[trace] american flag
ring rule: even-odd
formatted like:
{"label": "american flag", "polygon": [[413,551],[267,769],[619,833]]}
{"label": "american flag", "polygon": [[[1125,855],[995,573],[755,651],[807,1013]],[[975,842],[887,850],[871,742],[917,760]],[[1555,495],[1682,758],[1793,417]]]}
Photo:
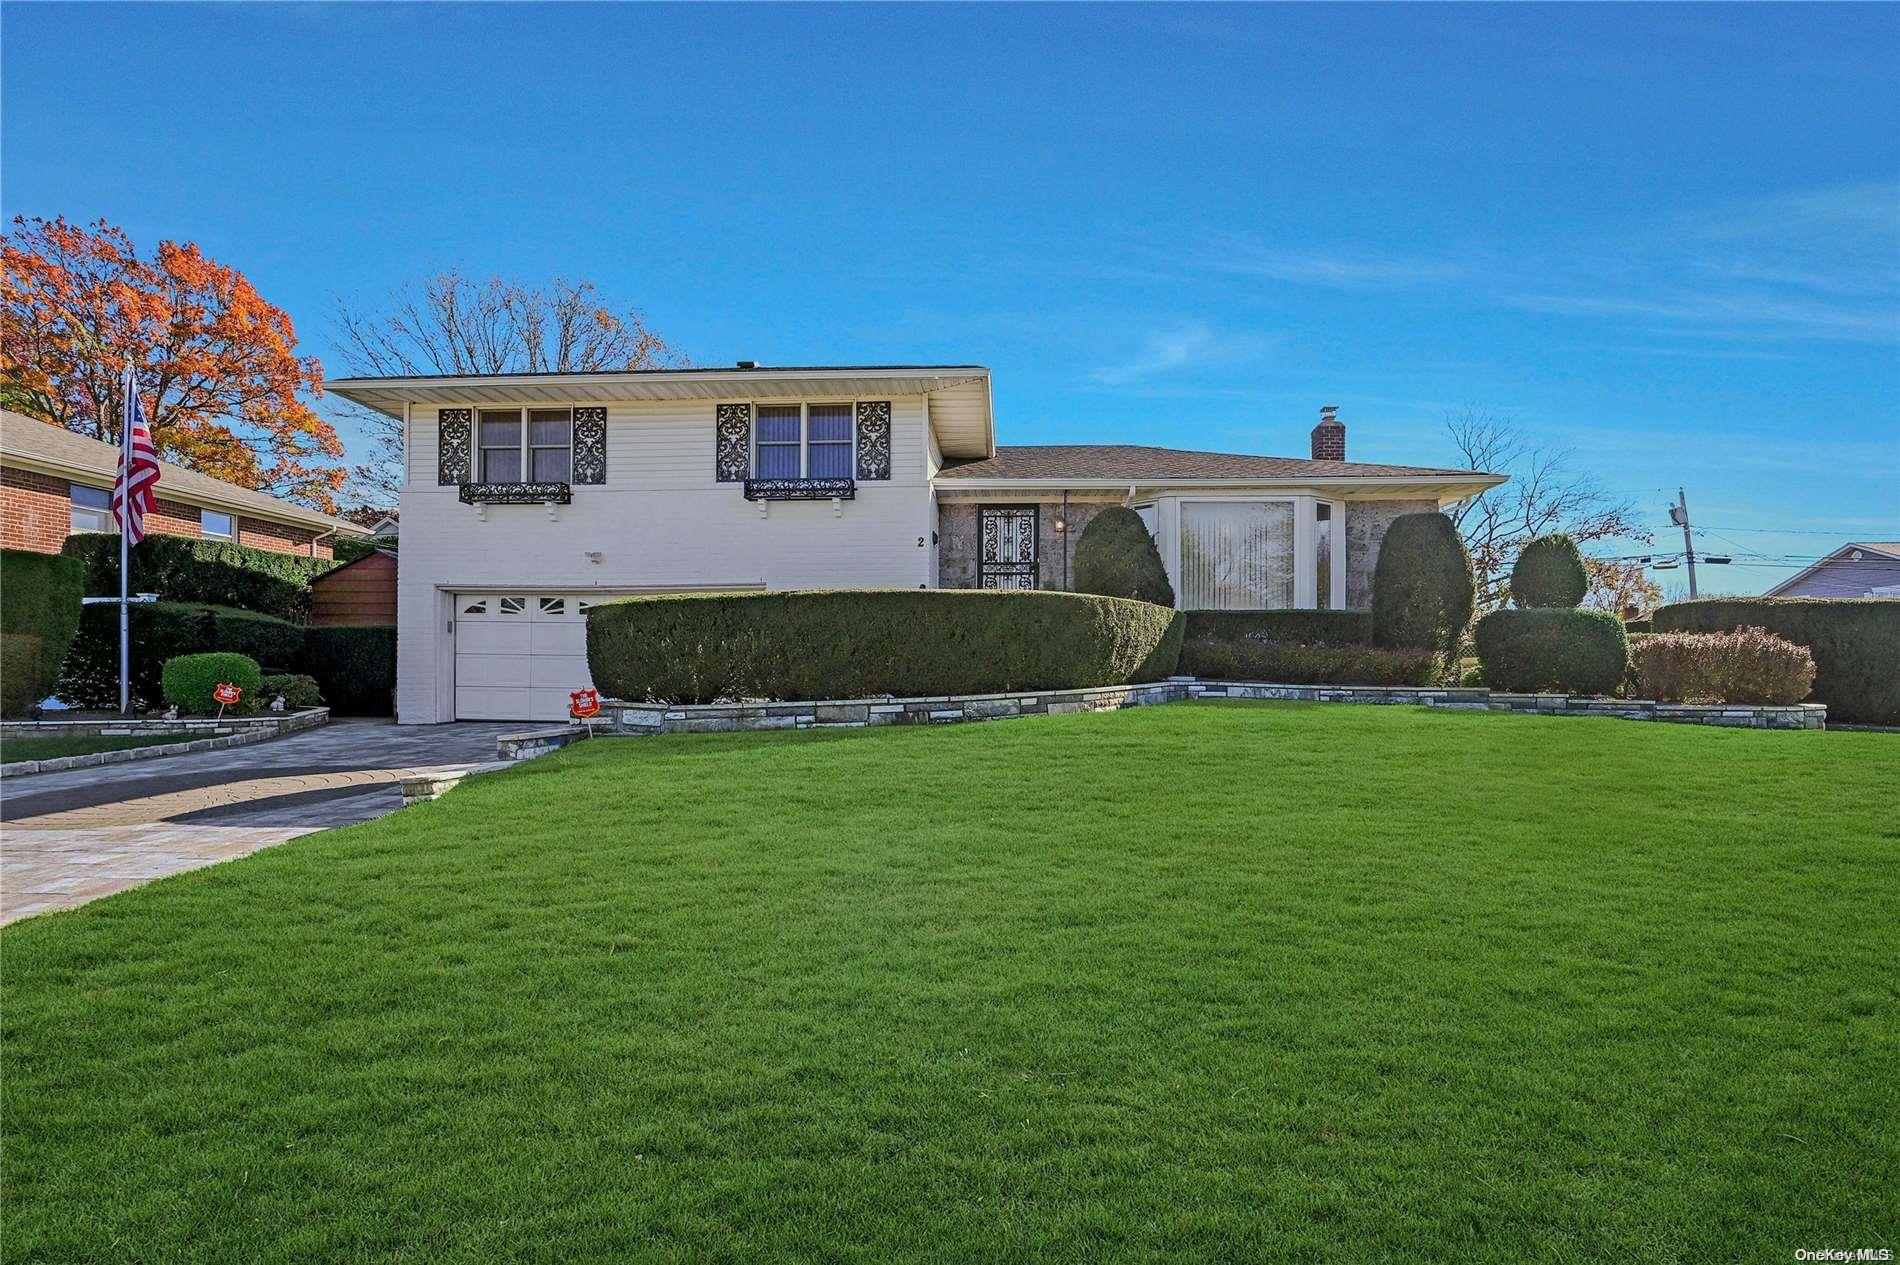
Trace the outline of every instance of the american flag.
{"label": "american flag", "polygon": [[155,507],[155,486],[160,476],[160,468],[152,438],[139,404],[134,371],[128,366],[123,382],[124,407],[119,469],[111,499],[111,509],[128,546],[138,545],[145,535],[144,519]]}

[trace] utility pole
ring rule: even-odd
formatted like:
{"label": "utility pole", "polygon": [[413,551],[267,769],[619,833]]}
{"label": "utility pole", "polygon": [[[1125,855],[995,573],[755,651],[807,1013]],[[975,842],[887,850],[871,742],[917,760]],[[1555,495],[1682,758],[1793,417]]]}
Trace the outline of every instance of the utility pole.
{"label": "utility pole", "polygon": [[1696,576],[1696,562],[1689,516],[1686,506],[1686,494],[1680,486],[1678,505],[1669,509],[1672,522],[1681,527],[1684,535],[1688,578],[1689,595],[1692,600],[1698,596]]}

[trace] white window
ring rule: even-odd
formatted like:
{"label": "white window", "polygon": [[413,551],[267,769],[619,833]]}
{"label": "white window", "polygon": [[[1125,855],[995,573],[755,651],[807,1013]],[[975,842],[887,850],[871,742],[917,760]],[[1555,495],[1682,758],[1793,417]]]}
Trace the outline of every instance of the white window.
{"label": "white window", "polygon": [[1345,503],[1304,496],[1247,498],[1163,497],[1154,516],[1162,530],[1156,534],[1165,559],[1169,559],[1178,599],[1184,609],[1239,610],[1304,609],[1338,610],[1345,607]]}
{"label": "white window", "polygon": [[758,405],[755,414],[754,477],[762,479],[849,479],[854,475],[854,405],[850,403],[820,403],[816,404]]}
{"label": "white window", "polygon": [[479,482],[486,483],[549,482],[564,483],[571,481],[573,438],[572,410],[567,408],[537,408],[533,409],[481,409],[478,413]]}
{"label": "white window", "polygon": [[201,535],[206,538],[235,541],[235,526],[233,517],[227,514],[206,510],[200,510]]}
{"label": "white window", "polygon": [[75,533],[84,532],[107,532],[115,530],[110,511],[110,494],[108,490],[72,484],[70,488],[70,531]]}
{"label": "white window", "polygon": [[1280,609],[1295,605],[1294,504],[1290,501],[1185,501],[1181,507],[1181,566],[1184,608],[1206,610]]}

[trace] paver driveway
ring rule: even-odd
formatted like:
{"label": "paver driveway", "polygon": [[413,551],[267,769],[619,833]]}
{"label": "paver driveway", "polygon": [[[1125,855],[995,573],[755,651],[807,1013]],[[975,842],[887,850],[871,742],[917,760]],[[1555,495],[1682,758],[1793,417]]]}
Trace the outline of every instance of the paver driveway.
{"label": "paver driveway", "polygon": [[398,775],[409,768],[474,765],[495,760],[495,736],[533,727],[521,723],[397,726],[387,721],[344,720],[281,739],[225,750],[7,778],[0,788],[0,923],[80,904],[167,874],[228,860],[315,830],[367,820],[401,807]]}

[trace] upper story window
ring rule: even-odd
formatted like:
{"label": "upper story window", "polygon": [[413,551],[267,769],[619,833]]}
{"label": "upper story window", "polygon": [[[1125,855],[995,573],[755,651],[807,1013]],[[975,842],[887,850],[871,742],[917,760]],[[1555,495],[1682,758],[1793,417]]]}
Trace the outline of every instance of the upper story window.
{"label": "upper story window", "polygon": [[108,490],[72,484],[70,488],[70,531],[75,533],[82,532],[107,532],[115,530],[110,511],[110,494]]}
{"label": "upper story window", "polygon": [[534,408],[530,409],[480,409],[478,416],[478,457],[477,482],[488,484],[531,482],[570,483],[573,465],[573,416],[571,408]]}
{"label": "upper story window", "polygon": [[231,515],[208,510],[200,510],[200,524],[201,534],[204,538],[234,541],[236,537],[234,520]]}
{"label": "upper story window", "polygon": [[758,405],[756,412],[754,476],[759,479],[851,479],[854,469],[854,406],[848,403]]}

